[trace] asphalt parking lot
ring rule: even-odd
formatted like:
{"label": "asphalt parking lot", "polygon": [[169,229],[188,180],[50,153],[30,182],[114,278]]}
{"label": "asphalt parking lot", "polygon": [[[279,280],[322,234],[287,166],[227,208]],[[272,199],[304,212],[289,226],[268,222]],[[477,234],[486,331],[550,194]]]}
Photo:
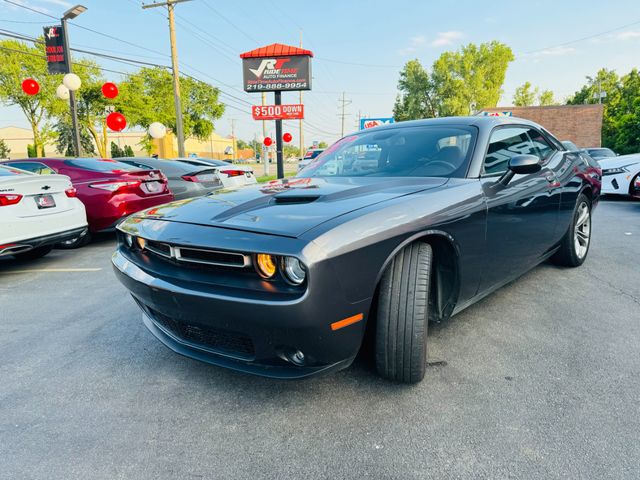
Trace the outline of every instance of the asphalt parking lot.
{"label": "asphalt parking lot", "polygon": [[447,322],[430,327],[429,361],[431,365],[424,382],[415,386],[399,386],[380,379],[364,358],[345,371],[305,381],[283,382],[242,375],[175,355],[148,333],[140,320],[139,311],[111,271],[110,258],[114,239],[107,236],[78,251],[55,251],[44,259],[28,263],[0,260],[0,479],[350,478],[638,478],[640,458],[640,202],[602,201],[594,216],[594,235],[590,256],[582,269],[561,269],[546,263]]}

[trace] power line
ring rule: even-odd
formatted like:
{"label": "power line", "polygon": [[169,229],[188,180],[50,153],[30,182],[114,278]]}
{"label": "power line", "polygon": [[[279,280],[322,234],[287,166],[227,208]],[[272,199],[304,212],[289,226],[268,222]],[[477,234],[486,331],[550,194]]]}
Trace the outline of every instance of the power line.
{"label": "power line", "polygon": [[215,13],[224,20],[235,29],[247,38],[254,43],[261,43],[249,35],[248,35],[244,29],[242,29],[235,24],[212,6],[210,4],[207,0],[202,0],[202,3]]}

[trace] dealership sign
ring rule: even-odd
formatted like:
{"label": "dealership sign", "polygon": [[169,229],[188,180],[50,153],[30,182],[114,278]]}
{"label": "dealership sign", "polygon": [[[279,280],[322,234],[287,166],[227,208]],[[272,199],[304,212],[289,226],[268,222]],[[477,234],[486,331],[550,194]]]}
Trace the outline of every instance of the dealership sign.
{"label": "dealership sign", "polygon": [[52,74],[69,73],[68,65],[66,61],[65,50],[64,31],[60,25],[44,27],[45,49],[48,68],[48,73]]}
{"label": "dealership sign", "polygon": [[284,105],[270,105],[252,106],[252,115],[254,120],[285,120],[304,119],[304,106],[301,104],[286,104]]}
{"label": "dealership sign", "polygon": [[243,78],[244,90],[248,92],[273,91],[286,91],[311,90],[311,65],[309,56],[296,56],[292,55],[287,57],[255,58],[243,58]]}
{"label": "dealership sign", "polygon": [[360,129],[362,130],[376,127],[389,124],[394,123],[394,118],[364,118],[360,120]]}
{"label": "dealership sign", "polygon": [[512,111],[492,112],[486,112],[486,110],[483,114],[484,116],[493,117],[510,117],[514,116]]}

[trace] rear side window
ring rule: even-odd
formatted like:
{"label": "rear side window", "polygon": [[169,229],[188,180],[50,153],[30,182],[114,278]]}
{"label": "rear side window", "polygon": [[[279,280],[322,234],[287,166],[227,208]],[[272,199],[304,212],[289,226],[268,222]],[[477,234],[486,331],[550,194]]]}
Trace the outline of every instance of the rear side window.
{"label": "rear side window", "polygon": [[37,174],[56,174],[56,172],[48,166],[42,163],[38,162],[19,162],[14,163],[8,163],[8,164],[29,172]]}
{"label": "rear side window", "polygon": [[88,159],[82,159],[66,160],[64,163],[69,166],[91,171],[105,173],[119,173],[124,172],[139,171],[140,168],[110,159]]}

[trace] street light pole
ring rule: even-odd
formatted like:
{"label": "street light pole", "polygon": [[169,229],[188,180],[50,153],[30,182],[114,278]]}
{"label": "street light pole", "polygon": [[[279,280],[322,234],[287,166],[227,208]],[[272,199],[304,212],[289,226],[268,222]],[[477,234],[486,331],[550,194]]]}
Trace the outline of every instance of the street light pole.
{"label": "street light pole", "polygon": [[[76,6],[66,11],[61,19],[61,27],[63,32],[65,61],[67,65],[67,72],[72,74],[72,62],[69,44],[69,38],[67,26],[67,20],[73,19],[88,9],[81,5],[76,5]],[[82,157],[82,152],[81,139],[77,111],[75,92],[70,90],[69,94],[70,110],[73,134],[74,152],[77,157]]]}
{"label": "street light pole", "polygon": [[183,121],[183,117],[181,103],[180,85],[178,63],[175,28],[175,15],[174,11],[176,3],[182,3],[191,0],[167,0],[166,2],[158,3],[154,3],[142,6],[143,9],[153,8],[162,6],[166,6],[168,11],[168,16],[170,35],[171,53],[173,80],[174,100],[176,115],[176,133],[178,145],[178,157],[185,157],[185,143]]}

